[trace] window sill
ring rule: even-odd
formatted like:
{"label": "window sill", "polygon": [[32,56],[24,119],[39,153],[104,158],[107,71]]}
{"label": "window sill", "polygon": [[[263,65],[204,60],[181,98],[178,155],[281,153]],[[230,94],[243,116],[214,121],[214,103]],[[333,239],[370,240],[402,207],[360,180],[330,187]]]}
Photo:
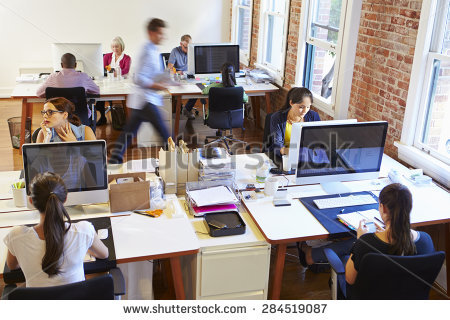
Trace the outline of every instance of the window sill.
{"label": "window sill", "polygon": [[276,71],[265,66],[259,63],[255,63],[255,67],[261,69],[265,71],[273,78],[273,82],[281,87],[283,86],[283,77],[279,75]]}
{"label": "window sill", "polygon": [[423,169],[424,173],[428,175],[443,185],[447,188],[450,188],[450,167],[443,162],[412,146],[405,145],[400,142],[395,142],[394,144],[398,149],[398,157],[402,160],[414,167]]}
{"label": "window sill", "polygon": [[326,114],[334,118],[335,113],[331,106],[325,102],[316,97],[317,96],[313,94],[314,101],[313,106]]}

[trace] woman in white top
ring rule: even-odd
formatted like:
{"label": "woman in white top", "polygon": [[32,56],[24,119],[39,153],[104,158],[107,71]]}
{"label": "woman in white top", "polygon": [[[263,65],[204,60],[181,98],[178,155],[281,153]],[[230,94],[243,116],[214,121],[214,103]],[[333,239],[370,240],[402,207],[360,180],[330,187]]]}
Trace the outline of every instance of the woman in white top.
{"label": "woman in white top", "polygon": [[36,176],[31,183],[31,202],[38,210],[40,214],[40,221],[35,227],[17,226],[3,239],[8,249],[7,264],[11,270],[21,268],[25,276],[27,287],[33,287],[56,286],[84,280],[83,260],[87,252],[100,259],[108,258],[108,250],[98,237],[93,226],[87,220],[72,224],[69,216],[63,205],[67,197],[67,190],[62,179],[56,174],[47,172]]}

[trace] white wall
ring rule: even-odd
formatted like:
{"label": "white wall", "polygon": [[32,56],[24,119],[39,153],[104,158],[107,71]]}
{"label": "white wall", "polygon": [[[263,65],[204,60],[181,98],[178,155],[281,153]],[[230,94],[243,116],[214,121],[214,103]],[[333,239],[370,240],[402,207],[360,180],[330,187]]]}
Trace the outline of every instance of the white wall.
{"label": "white wall", "polygon": [[13,87],[20,67],[36,66],[41,67],[52,66],[51,43],[58,42],[92,42],[101,42],[105,53],[110,51],[110,40],[119,34],[125,40],[125,53],[135,58],[140,47],[146,38],[145,27],[150,18],[155,17],[165,20],[168,24],[167,33],[167,38],[160,48],[161,52],[169,52],[174,47],[179,45],[180,36],[187,33],[192,36],[194,42],[227,42],[230,38],[230,1],[226,0],[129,0],[125,1],[91,0],[41,0],[37,1],[25,0],[2,0],[0,4],[0,91],[5,92]]}

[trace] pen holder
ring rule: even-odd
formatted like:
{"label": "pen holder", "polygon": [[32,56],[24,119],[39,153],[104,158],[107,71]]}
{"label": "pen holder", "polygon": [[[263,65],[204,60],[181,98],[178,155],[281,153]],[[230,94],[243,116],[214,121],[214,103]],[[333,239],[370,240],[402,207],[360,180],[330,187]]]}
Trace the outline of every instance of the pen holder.
{"label": "pen holder", "polygon": [[25,188],[21,188],[17,189],[16,188],[12,188],[13,197],[14,203],[16,207],[25,207],[26,205],[27,198],[26,195],[26,190]]}

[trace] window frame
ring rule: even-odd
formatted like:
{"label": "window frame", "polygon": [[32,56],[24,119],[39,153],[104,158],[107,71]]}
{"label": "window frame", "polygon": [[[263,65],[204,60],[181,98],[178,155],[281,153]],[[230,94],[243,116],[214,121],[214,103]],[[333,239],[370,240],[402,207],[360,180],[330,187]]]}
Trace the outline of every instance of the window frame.
{"label": "window frame", "polygon": [[248,10],[250,15],[250,24],[248,34],[248,50],[244,50],[239,47],[240,57],[240,63],[248,67],[250,60],[250,56],[252,40],[251,37],[252,37],[253,15],[253,0],[249,0],[250,2],[250,6],[243,6],[239,4],[241,2],[238,0],[233,0],[232,13],[232,21],[233,25],[232,32],[232,42],[239,45],[238,39],[239,35],[239,9]]}
{"label": "window frame", "polygon": [[424,172],[447,187],[450,188],[450,167],[443,158],[436,151],[431,149],[420,141],[420,135],[423,134],[424,126],[424,115],[427,110],[427,99],[431,86],[431,77],[433,61],[437,56],[440,59],[446,57],[440,61],[449,61],[450,57],[431,51],[435,41],[436,37],[433,37],[435,26],[441,24],[441,30],[443,27],[442,22],[444,14],[439,17],[440,22],[435,19],[430,19],[427,17],[435,17],[438,12],[444,12],[438,4],[445,2],[437,0],[427,1],[422,3],[421,16],[418,31],[407,99],[401,137],[400,141],[395,143],[398,149],[398,158],[415,167],[422,168]]}
{"label": "window frame", "polygon": [[[274,77],[275,83],[282,86],[284,78],[286,54],[288,29],[289,23],[290,0],[285,0],[285,13],[269,11],[267,7],[270,0],[261,0],[261,5],[259,27],[258,49],[256,67],[266,70],[270,75]],[[276,17],[280,17],[284,18],[282,41],[282,51],[280,65],[280,70],[279,68],[265,61],[267,48],[268,34],[268,25],[269,15]]]}
{"label": "window frame", "polygon": [[[362,0],[342,0],[342,4],[337,44],[333,44],[310,36],[311,25],[313,9],[313,0],[303,0],[302,5],[300,23],[295,86],[303,86],[305,79],[305,71],[307,63],[306,58],[308,46],[315,46],[330,51],[334,51],[336,55],[333,80],[332,85],[333,90],[329,102],[321,96],[313,93],[314,101],[314,106],[335,119],[347,119],[348,109],[356,50],[362,4]],[[353,70],[349,73],[345,70]]]}

